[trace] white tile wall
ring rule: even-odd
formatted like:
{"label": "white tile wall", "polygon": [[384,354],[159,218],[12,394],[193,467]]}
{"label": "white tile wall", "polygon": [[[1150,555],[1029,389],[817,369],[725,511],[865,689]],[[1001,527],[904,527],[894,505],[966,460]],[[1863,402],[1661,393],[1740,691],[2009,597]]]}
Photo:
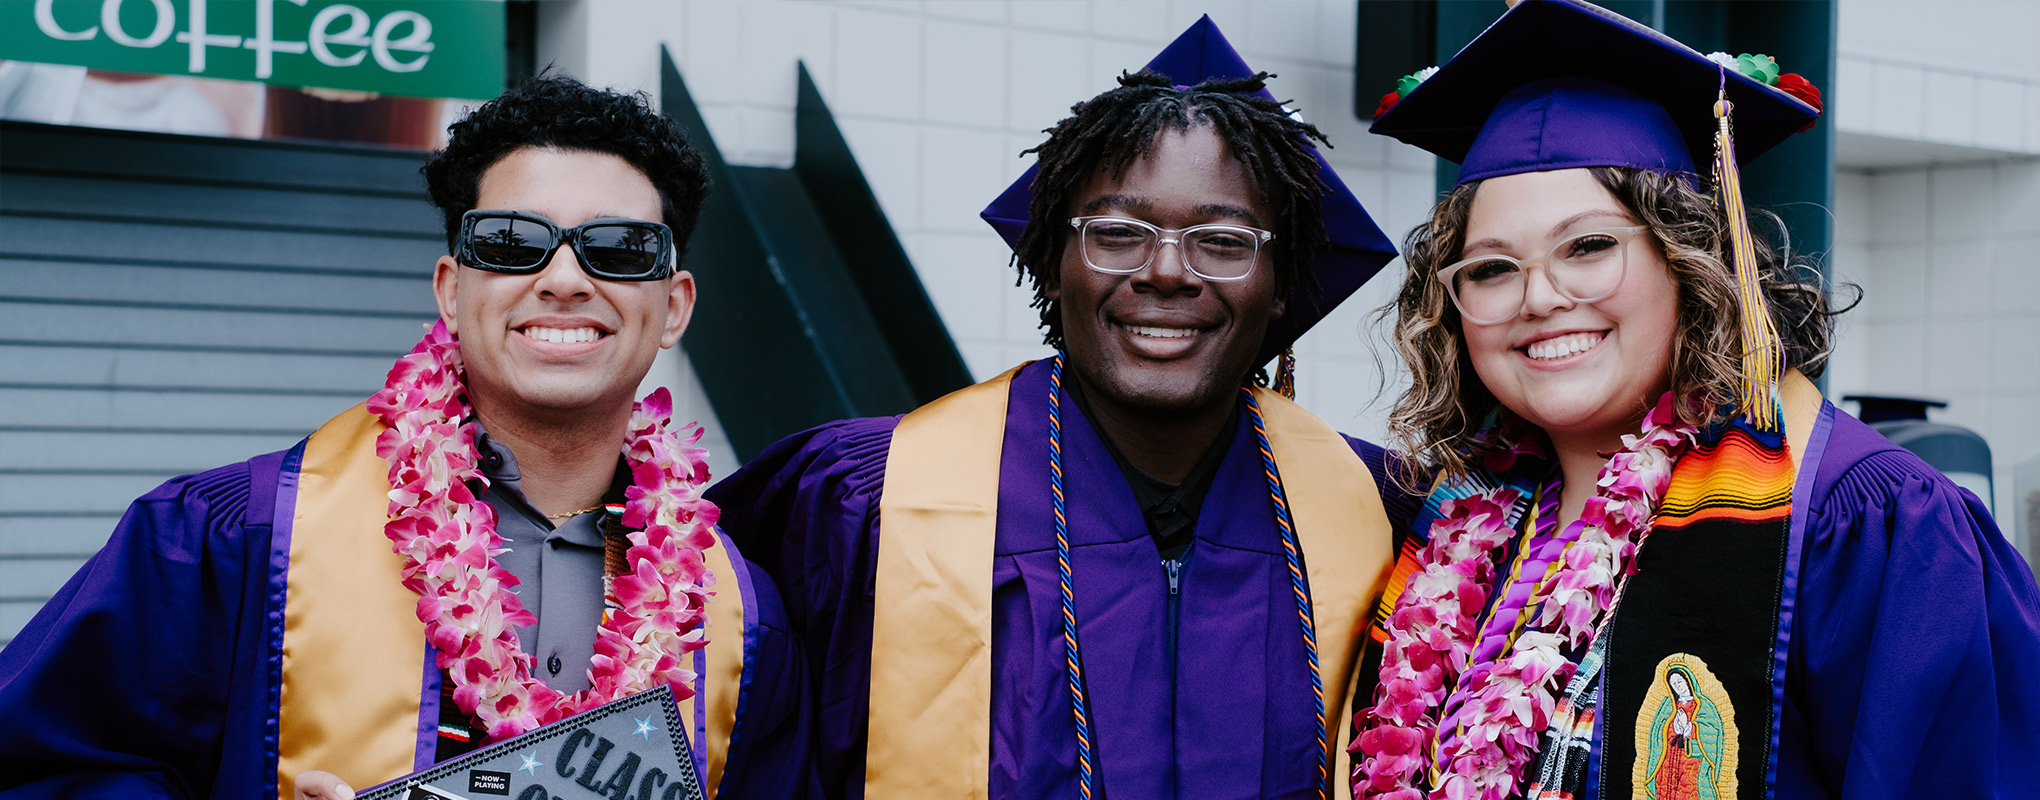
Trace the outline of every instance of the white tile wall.
{"label": "white tile wall", "polygon": [[[1005,247],[974,214],[1032,161],[1017,156],[1075,103],[1109,87],[1120,70],[1136,68],[1201,14],[1210,14],[1251,63],[1279,74],[1272,88],[1330,136],[1329,160],[1394,240],[1423,218],[1434,199],[1431,156],[1367,133],[1353,114],[1354,4],[1349,0],[931,0],[927,2],[569,0],[542,4],[541,60],[595,83],[658,92],[658,47],[670,47],[722,150],[737,164],[789,166],[795,61],[806,61],[973,373],[982,378],[1044,353],[1026,287],[1016,285]],[[2040,162],[2019,159],[2040,153],[2040,49],[2031,44],[2040,4],[1958,0],[1931,5],[1851,0],[1842,7],[1833,121],[1843,132],[1998,151],[2003,162],[1838,174],[1833,271],[1864,289],[1864,304],[1843,318],[1829,376],[1832,393],[1905,393],[1944,397],[1954,403],[1943,418],[1975,427],[1991,441],[2000,468],[1998,504],[2010,503],[2011,465],[2040,455]],[[1386,405],[1401,388],[1401,373],[1372,311],[1388,300],[1403,270],[1399,260],[1298,344],[1300,400],[1343,430],[1380,441]],[[730,468],[726,444],[683,354],[663,357],[650,382],[673,385],[681,412],[705,418],[719,474]],[[1941,18],[1992,19],[1991,25],[1936,25]]]}
{"label": "white tile wall", "polygon": [[1822,87],[1827,108],[1831,110],[1835,123],[1843,130],[1868,132],[1875,130],[1875,93],[1868,89],[1876,83],[1874,76],[1875,65],[1868,60],[1852,58],[1838,58],[1835,87]]}
{"label": "white tile wall", "polygon": [[1906,139],[1923,139],[1924,126],[1926,72],[1920,68],[1906,65],[1878,63],[1872,66],[1872,78],[1877,91],[1872,102],[1872,132],[1880,135]]}
{"label": "white tile wall", "polygon": [[2040,4],[2024,0],[1841,0],[1838,18],[1838,48],[1844,56],[1903,57],[1918,65],[1951,70],[1983,72],[2040,82],[2040,49],[2033,46],[2036,32],[2040,32]]}
{"label": "white tile wall", "polygon": [[1843,40],[1835,87],[1821,87],[1830,91],[1835,122],[1843,132],[1868,134],[1900,140],[1983,148],[2014,154],[2040,154],[2040,76],[2024,77],[1929,65],[1903,60],[1886,53],[1865,54],[1849,51],[1847,39]]}
{"label": "white tile wall", "polygon": [[1973,76],[1941,71],[1923,71],[1925,97],[1924,138],[1928,140],[1968,144],[1974,142],[1976,114],[1975,104],[1977,79]]}
{"label": "white tile wall", "polygon": [[[1251,64],[1279,74],[1271,88],[1324,130],[1334,146],[1326,156],[1395,240],[1426,213],[1431,202],[1433,159],[1423,152],[1369,135],[1352,113],[1355,8],[1350,0],[1096,0],[956,0],[834,3],[791,0],[658,2],[651,0],[545,2],[541,59],[589,82],[658,93],[658,47],[670,48],[721,150],[736,164],[783,167],[792,164],[795,62],[805,60],[974,376],[989,378],[1020,360],[1044,356],[1029,288],[1015,286],[1006,248],[975,214],[1032,161],[1017,156],[1076,103],[1110,87],[1121,69],[1137,69],[1202,14],[1209,14]],[[1383,343],[1379,356],[1362,341],[1369,312],[1389,299],[1400,262],[1299,343],[1301,400],[1345,431],[1380,440],[1385,401],[1374,403],[1385,376],[1399,376],[1401,370],[1377,368],[1377,357],[1394,358]],[[673,385],[683,411],[706,419],[709,440],[727,446],[683,354],[663,358],[648,383]]]}
{"label": "white tile wall", "polygon": [[1864,304],[1843,318],[1829,383],[1830,394],[1875,393],[1920,396],[1950,401],[1951,406],[1934,419],[1972,427],[1993,446],[1999,517],[2009,529],[2013,514],[2012,468],[2040,454],[2040,159],[2010,158],[1990,164],[1922,167],[1878,172],[1845,171],[1837,175],[1835,275],[1862,286]]}
{"label": "white tile wall", "polygon": [[2040,50],[2030,46],[2034,34],[2040,31],[2040,2],[1861,2],[1842,4],[1838,40],[1838,72],[1834,91],[1836,119],[1842,130],[1907,140],[1987,148],[2012,153],[2040,153]]}
{"label": "white tile wall", "polygon": [[[802,0],[565,0],[542,4],[541,59],[592,82],[658,93],[658,47],[670,47],[722,150],[737,164],[789,166],[795,61],[806,61],[974,375],[987,378],[1022,360],[1044,356],[1027,287],[1016,285],[1005,247],[974,214],[1032,161],[1018,156],[1075,103],[1109,87],[1120,70],[1136,68],[1201,14],[1210,14],[1251,64],[1280,74],[1272,88],[1330,136],[1329,160],[1395,241],[1425,217],[1433,201],[1433,158],[1421,151],[1368,134],[1353,114],[1354,3],[1350,0],[865,0],[837,3]],[[1943,419],[1976,428],[1994,445],[2001,517],[2010,506],[2011,466],[2040,456],[2040,160],[2040,47],[2033,47],[2040,3],[1946,0],[1931,4],[1852,0],[1841,5],[1837,85],[1828,88],[1834,123],[1843,132],[1996,151],[1997,163],[1841,172],[1837,178],[1834,274],[1864,288],[1863,305],[1842,318],[1830,374],[1830,392],[1918,394],[1952,401]],[[1344,431],[1381,441],[1383,415],[1403,380],[1382,327],[1371,318],[1402,276],[1400,260],[1299,342],[1299,399]],[[719,475],[734,465],[684,354],[663,357],[649,382],[674,386],[680,414],[704,418]],[[1379,76],[1369,85],[1371,98],[1395,76]],[[1990,24],[1946,25],[1945,19],[1988,20]]]}
{"label": "white tile wall", "polygon": [[2040,152],[2040,84],[2027,85],[2025,92],[2026,100],[2024,107],[2024,143],[2027,152]]}
{"label": "white tile wall", "polygon": [[1980,147],[2008,151],[2018,151],[2026,149],[2023,136],[2023,106],[2025,99],[2025,85],[2015,81],[1992,78],[1980,78],[1976,80],[1975,99],[1975,144]]}

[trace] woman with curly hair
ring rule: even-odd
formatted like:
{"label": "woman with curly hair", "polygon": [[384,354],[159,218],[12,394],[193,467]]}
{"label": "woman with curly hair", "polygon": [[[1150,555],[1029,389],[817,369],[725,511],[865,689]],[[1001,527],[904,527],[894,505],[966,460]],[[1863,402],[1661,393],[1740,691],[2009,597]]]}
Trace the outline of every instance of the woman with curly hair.
{"label": "woman with curly hair", "polygon": [[1355,794],[1362,797],[1820,797],[2001,796],[2039,784],[2040,591],[1979,500],[1822,398],[1814,386],[1831,344],[1833,314],[1816,276],[1752,236],[1738,186],[1738,166],[1818,118],[1818,92],[1765,56],[1706,56],[1605,10],[1569,0],[1531,0],[1517,6],[1441,68],[1408,77],[1384,103],[1373,129],[1462,164],[1458,185],[1406,241],[1407,278],[1393,306],[1397,344],[1412,376],[1390,426],[1431,484],[1376,617],[1373,705],[1356,714]]}

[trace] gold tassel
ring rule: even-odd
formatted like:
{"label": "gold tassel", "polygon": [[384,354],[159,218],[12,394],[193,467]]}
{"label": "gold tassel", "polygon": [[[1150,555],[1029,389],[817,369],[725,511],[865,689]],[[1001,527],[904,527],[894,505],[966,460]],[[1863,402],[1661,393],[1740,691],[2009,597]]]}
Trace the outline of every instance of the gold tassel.
{"label": "gold tassel", "polygon": [[1740,186],[1730,118],[1732,104],[1726,98],[1724,84],[1713,110],[1717,119],[1715,176],[1717,188],[1729,228],[1730,256],[1739,286],[1742,378],[1738,399],[1739,410],[1753,427],[1766,431],[1778,430],[1780,407],[1777,384],[1782,373],[1783,345],[1770,317],[1762,285],[1760,271]]}
{"label": "gold tassel", "polygon": [[1295,378],[1294,374],[1296,361],[1294,356],[1292,347],[1284,350],[1278,360],[1277,371],[1273,389],[1291,401],[1295,399]]}

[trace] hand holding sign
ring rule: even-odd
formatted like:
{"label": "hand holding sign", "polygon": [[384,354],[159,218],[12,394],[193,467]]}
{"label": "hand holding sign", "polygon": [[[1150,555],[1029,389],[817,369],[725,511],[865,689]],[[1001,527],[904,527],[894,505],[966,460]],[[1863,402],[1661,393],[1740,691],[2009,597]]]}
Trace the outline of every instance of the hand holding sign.
{"label": "hand holding sign", "polygon": [[318,770],[305,770],[298,773],[293,779],[293,800],[355,800],[356,795],[352,788],[335,774]]}

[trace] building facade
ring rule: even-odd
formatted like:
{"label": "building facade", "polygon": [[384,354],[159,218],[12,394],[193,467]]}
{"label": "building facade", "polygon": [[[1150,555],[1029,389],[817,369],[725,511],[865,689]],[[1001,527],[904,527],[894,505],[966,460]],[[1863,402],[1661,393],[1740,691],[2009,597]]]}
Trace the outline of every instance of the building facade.
{"label": "building facade", "polygon": [[[1366,131],[1371,102],[1401,74],[1355,75],[1361,49],[1411,32],[1362,30],[1355,0],[548,0],[509,4],[513,52],[526,47],[535,67],[662,98],[662,59],[671,57],[716,147],[733,167],[792,167],[799,69],[805,66],[972,378],[987,379],[1022,361],[1049,356],[1009,252],[976,213],[1031,163],[1022,153],[1075,102],[1109,88],[1121,70],[1136,69],[1201,15],[1210,15],[1249,63],[1277,75],[1270,88],[1329,136],[1328,160],[1394,240],[1424,219],[1437,194],[1435,158]],[[31,272],[50,255],[25,245],[55,214],[24,191],[52,178],[16,146],[27,135],[9,127],[0,226],[7,281],[0,290],[0,642],[10,637],[102,541],[128,500],[166,477],[282,447],[377,388],[385,365],[430,315],[429,277],[438,242],[418,185],[382,191],[383,211],[337,219],[333,227],[388,226],[394,238],[347,256],[378,263],[313,264],[297,271],[310,280],[218,293],[205,287],[249,280],[248,265],[175,263],[188,298],[107,301],[54,266]],[[1979,431],[1995,451],[1994,503],[2004,529],[2031,559],[2040,441],[2040,54],[2040,4],[1979,0],[1931,4],[1843,0],[1836,9],[1836,79],[1823,89],[1837,140],[1831,252],[1803,254],[1825,262],[1832,277],[1862,287],[1864,302],[1844,317],[1826,386],[1830,395],[1895,394],[1948,400],[1936,418]],[[1373,317],[1404,276],[1398,260],[1298,343],[1298,400],[1344,432],[1378,441],[1402,379],[1384,322]],[[736,468],[738,456],[684,351],[665,352],[646,383],[674,388],[677,417],[702,421],[717,476]],[[51,341],[74,314],[181,316],[117,342]],[[81,408],[132,417],[123,436],[149,438],[149,447],[79,443],[90,420],[50,421]],[[242,354],[249,329],[311,318],[302,343]],[[727,302],[716,263],[692,262],[704,304]],[[343,233],[251,215],[245,228],[318,237]],[[294,348],[332,358],[333,369],[287,372]],[[343,195],[366,191],[316,174],[305,179]],[[162,279],[167,273],[129,264],[118,274]],[[402,181],[409,166],[384,163],[381,180]],[[147,225],[177,225],[177,214],[149,211]],[[235,186],[273,192],[254,176]],[[317,148],[267,144],[250,152]],[[252,418],[231,403],[269,409]]]}

